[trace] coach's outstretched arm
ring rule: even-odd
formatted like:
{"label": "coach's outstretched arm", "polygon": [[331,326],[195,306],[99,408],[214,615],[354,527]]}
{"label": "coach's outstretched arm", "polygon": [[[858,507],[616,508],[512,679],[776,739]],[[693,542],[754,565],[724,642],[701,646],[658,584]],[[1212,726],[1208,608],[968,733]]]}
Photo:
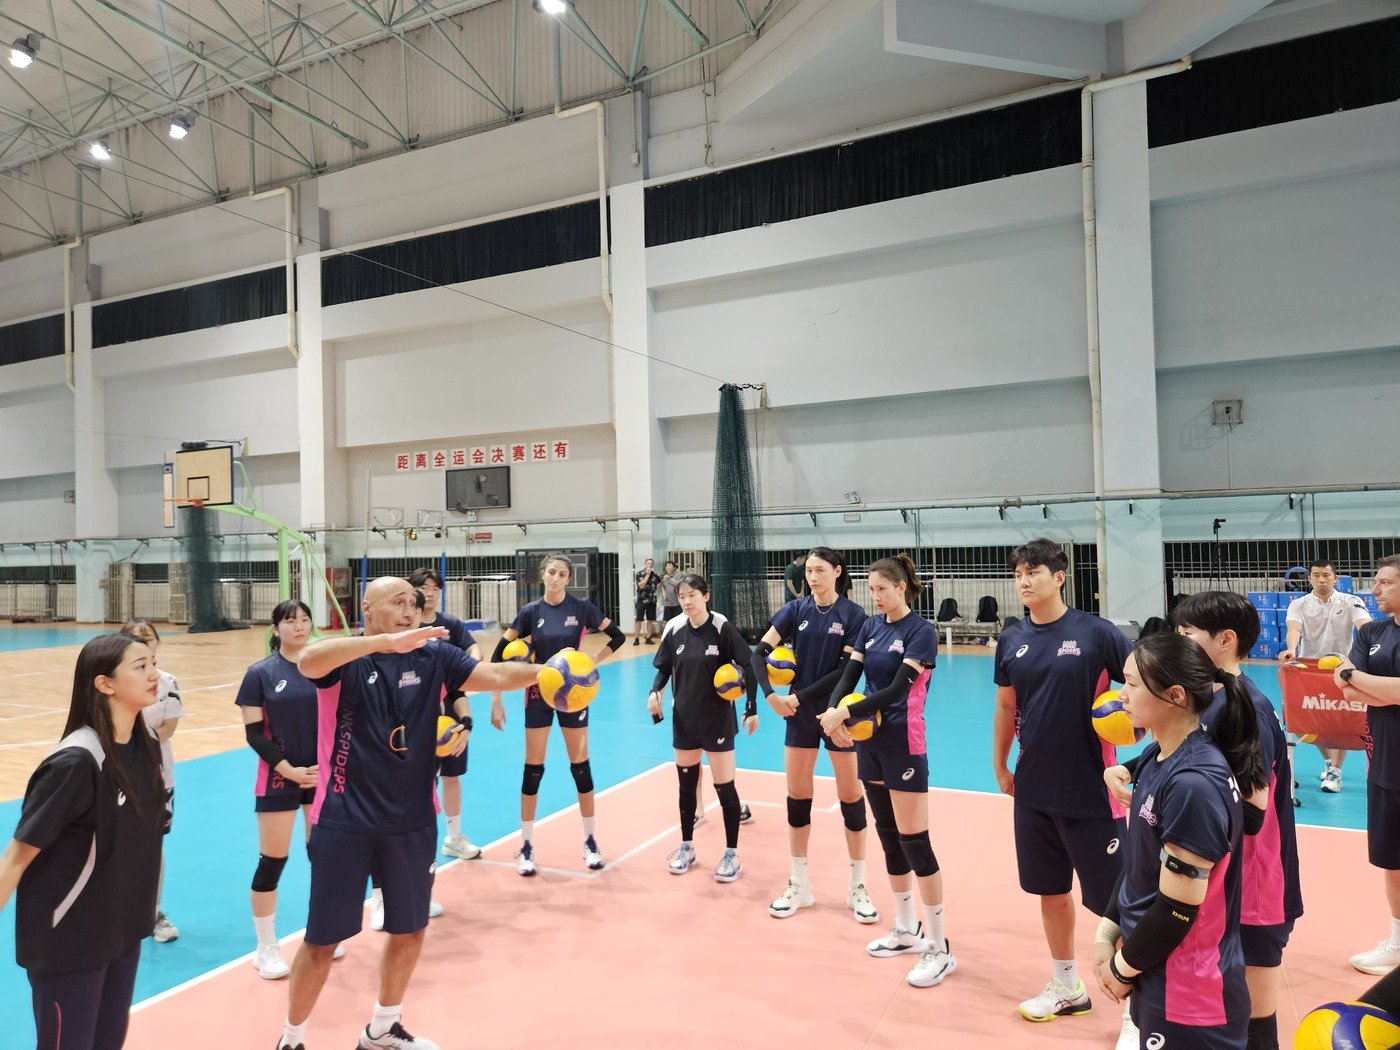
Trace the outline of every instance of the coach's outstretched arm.
{"label": "coach's outstretched arm", "polygon": [[373,634],[361,636],[327,638],[311,643],[300,654],[298,666],[304,676],[312,680],[321,678],[356,659],[376,653],[405,653],[421,648],[431,640],[448,638],[448,629],[441,627],[423,627],[390,634]]}
{"label": "coach's outstretched arm", "polygon": [[483,662],[476,665],[464,683],[459,687],[463,690],[492,691],[496,692],[520,689],[536,684],[542,666],[528,663],[514,662],[488,663]]}

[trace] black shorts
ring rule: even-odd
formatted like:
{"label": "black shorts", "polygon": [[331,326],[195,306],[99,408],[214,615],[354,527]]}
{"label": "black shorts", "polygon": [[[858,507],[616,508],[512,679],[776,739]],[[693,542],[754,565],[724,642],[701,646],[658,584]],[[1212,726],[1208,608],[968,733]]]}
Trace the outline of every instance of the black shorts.
{"label": "black shorts", "polygon": [[255,813],[262,813],[294,811],[300,807],[310,805],[314,802],[315,788],[296,788],[288,782],[289,790],[280,791],[275,794],[259,796],[255,800]]}
{"label": "black shorts", "polygon": [[432,825],[402,833],[355,832],[318,825],[313,830],[308,848],[311,860],[310,905],[304,941],[316,945],[332,945],[353,936],[361,931],[366,885],[372,872],[378,877],[383,892],[385,933],[412,934],[426,927],[436,867],[437,827]]}
{"label": "black shorts", "polygon": [[1082,903],[1091,911],[1100,916],[1104,913],[1122,867],[1121,845],[1127,829],[1123,819],[1063,817],[1017,803],[1014,807],[1015,842],[1020,885],[1025,892],[1043,897],[1071,893],[1074,874],[1078,874]]}
{"label": "black shorts", "polygon": [[635,618],[640,621],[655,621],[657,605],[655,599],[647,600],[638,599],[635,605]]}
{"label": "black shorts", "polygon": [[1388,870],[1400,870],[1400,791],[1383,787],[1367,781],[1367,838],[1369,861],[1373,866]]}
{"label": "black shorts", "polygon": [[857,742],[856,746],[858,779],[868,782],[882,782],[889,791],[923,793],[928,791],[929,773],[927,755],[910,753],[907,725],[897,723],[882,725],[868,741]]}
{"label": "black shorts", "polygon": [[662,611],[662,622],[669,622],[679,616],[680,616],[682,611],[680,605],[664,605]]}
{"label": "black shorts", "polygon": [[830,738],[823,733],[815,711],[807,705],[799,704],[797,711],[791,716],[785,718],[785,746],[803,749],[819,749],[823,743],[829,752],[850,753],[855,751],[855,745],[845,747],[833,744]]}
{"label": "black shorts", "polygon": [[1279,924],[1259,926],[1240,924],[1240,938],[1245,964],[1256,967],[1276,967],[1281,965],[1282,954],[1289,941],[1295,920],[1291,919]]}
{"label": "black shorts", "polygon": [[588,708],[573,712],[560,711],[544,701],[537,686],[530,686],[526,688],[525,715],[525,725],[526,729],[549,728],[554,722],[556,717],[561,728],[578,729],[586,729],[588,725]]}
{"label": "black shorts", "polygon": [[1246,1045],[1248,1026],[1248,1014],[1221,1025],[1194,1026],[1168,1021],[1162,1008],[1146,1002],[1140,1002],[1140,996],[1132,995],[1129,999],[1131,1017],[1140,1030],[1141,1047],[1165,1050],[1238,1050]]}
{"label": "black shorts", "polygon": [[174,787],[165,790],[164,801],[165,817],[163,825],[163,834],[169,835],[173,824],[174,796]]}
{"label": "black shorts", "polygon": [[734,752],[737,733],[737,714],[733,711],[719,710],[709,718],[685,720],[678,709],[673,703],[672,710],[672,731],[673,749],[681,751],[699,750],[716,753]]}
{"label": "black shorts", "polygon": [[439,758],[438,763],[438,777],[461,777],[467,773],[468,765],[469,743],[461,755]]}

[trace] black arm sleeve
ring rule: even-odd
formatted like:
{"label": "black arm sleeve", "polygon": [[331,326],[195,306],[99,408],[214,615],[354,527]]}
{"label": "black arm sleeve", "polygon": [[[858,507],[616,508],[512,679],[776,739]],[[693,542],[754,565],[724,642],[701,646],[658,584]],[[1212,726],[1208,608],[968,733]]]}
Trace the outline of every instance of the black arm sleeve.
{"label": "black arm sleeve", "polygon": [[652,684],[651,691],[659,693],[663,690],[670,679],[671,673],[669,669],[665,668],[658,668]]}
{"label": "black arm sleeve", "polygon": [[865,716],[905,700],[912,685],[921,672],[906,662],[902,662],[890,685],[869,695],[848,707],[849,717]]}
{"label": "black arm sleeve", "polygon": [[493,651],[489,662],[497,663],[503,661],[503,655],[505,648],[509,643],[503,634],[499,639]]}
{"label": "black arm sleeve", "polygon": [[775,692],[768,675],[767,657],[773,650],[773,646],[766,641],[761,641],[753,654],[751,665],[753,677],[766,696],[771,696]]}
{"label": "black arm sleeve", "polygon": [[624,645],[626,641],[626,636],[616,624],[609,622],[606,632],[608,639],[607,647],[614,653]]}
{"label": "black arm sleeve", "polygon": [[265,735],[265,719],[260,719],[245,724],[245,738],[250,748],[272,768],[285,759],[285,755],[280,751],[272,739]]}
{"label": "black arm sleeve", "polygon": [[829,697],[832,689],[841,681],[849,661],[850,653],[843,650],[836,666],[832,671],[812,683],[803,689],[802,694],[798,696],[799,701],[807,701],[811,698],[810,702],[817,704],[824,703],[825,699]]}
{"label": "black arm sleeve", "polygon": [[1130,777],[1135,778],[1136,770],[1142,754],[1140,754],[1120,763],[1125,768],[1129,771]]}
{"label": "black arm sleeve", "polygon": [[1140,921],[1125,941],[1121,949],[1124,961],[1136,970],[1143,971],[1159,965],[1184,941],[1199,912],[1199,905],[1190,905],[1174,900],[1159,893]]}
{"label": "black arm sleeve", "polygon": [[749,676],[746,682],[745,690],[746,692],[746,701],[743,714],[744,719],[756,716],[757,712],[756,699],[758,686],[753,676]]}
{"label": "black arm sleeve", "polygon": [[1121,868],[1114,885],[1106,906],[1103,917],[1120,926],[1119,896],[1124,879],[1124,870]]}
{"label": "black arm sleeve", "polygon": [[849,660],[846,665],[842,674],[827,702],[828,709],[838,706],[841,699],[853,690],[863,671],[863,662]]}
{"label": "black arm sleeve", "polygon": [[1243,801],[1243,818],[1244,834],[1248,836],[1257,835],[1262,829],[1265,823],[1266,811],[1256,806],[1247,801]]}

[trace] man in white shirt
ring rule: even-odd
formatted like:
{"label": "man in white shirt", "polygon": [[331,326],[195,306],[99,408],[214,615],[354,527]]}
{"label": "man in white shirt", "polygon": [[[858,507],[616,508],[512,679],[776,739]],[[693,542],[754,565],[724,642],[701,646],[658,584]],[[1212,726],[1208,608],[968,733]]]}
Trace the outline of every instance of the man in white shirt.
{"label": "man in white shirt", "polygon": [[[1371,617],[1362,601],[1354,596],[1336,592],[1337,574],[1329,559],[1319,558],[1310,563],[1309,574],[1313,592],[1291,601],[1286,618],[1287,646],[1278,656],[1281,663],[1300,657],[1316,659],[1329,654],[1345,655],[1351,650],[1353,629],[1370,621]],[[1324,759],[1324,769],[1320,778],[1321,791],[1336,793],[1342,790],[1341,766],[1346,753],[1343,749],[1326,749],[1318,747]]]}

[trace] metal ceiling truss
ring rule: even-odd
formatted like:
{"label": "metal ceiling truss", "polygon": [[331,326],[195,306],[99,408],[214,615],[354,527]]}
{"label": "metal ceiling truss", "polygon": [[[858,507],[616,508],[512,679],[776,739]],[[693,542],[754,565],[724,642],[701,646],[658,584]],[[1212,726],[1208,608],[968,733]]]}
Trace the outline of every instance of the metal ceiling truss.
{"label": "metal ceiling truss", "polygon": [[[209,169],[203,173],[161,134],[157,121],[188,113],[247,144],[247,188],[257,188],[256,151],[262,149],[309,175],[325,168],[319,136],[334,139],[328,158],[343,165],[346,148],[378,155],[415,146],[410,70],[417,63],[483,102],[498,120],[433,135],[436,141],[519,118],[524,112],[517,89],[522,10],[530,0],[510,0],[507,83],[492,83],[458,39],[473,26],[458,19],[492,0],[352,0],[306,15],[294,0],[261,0],[261,17],[245,25],[222,0],[202,0],[201,16],[175,0],[156,0],[139,16],[113,0],[58,0],[80,13],[90,39],[67,43],[59,32],[54,0],[44,0],[49,26],[43,29],[0,9],[0,35],[38,33],[43,45],[34,65],[57,72],[63,87],[62,99],[41,100],[19,74],[0,68],[33,109],[0,105],[0,115],[14,123],[0,129],[0,178],[43,195],[49,207],[47,224],[16,196],[0,187],[0,228],[36,241],[22,251],[67,237],[53,210],[54,199],[128,222],[139,220],[130,184],[146,185],[195,203],[225,200],[230,192],[219,176],[232,165],[209,134]],[[554,106],[564,106],[561,34],[568,33],[607,73],[611,87],[588,97],[634,89],[755,37],[784,0],[762,0],[762,13],[752,14],[749,0],[730,0],[742,21],[742,31],[716,43],[677,0],[654,0],[699,49],[652,69],[642,64],[651,0],[637,0],[632,50],[624,66],[584,18],[573,0],[565,0],[565,14],[548,20]],[[155,155],[170,162],[162,169],[122,155],[109,170],[121,176],[126,205],[116,199],[67,152],[139,126],[162,147]],[[366,63],[362,48],[397,41],[403,73],[401,99],[377,101],[345,62]],[[37,182],[21,176],[18,168],[59,155],[111,205],[100,204],[76,186],[73,196],[50,186],[43,163],[36,165]],[[158,45],[164,61],[142,63],[109,27],[113,19]],[[217,117],[206,103],[229,95],[241,100],[247,113],[247,127],[239,127],[226,109]],[[290,140],[272,111],[308,129],[301,145]],[[331,96],[330,82],[349,85],[348,102]],[[370,132],[384,138],[387,150],[361,136]],[[430,41],[445,46],[437,55],[427,48]],[[403,113],[391,119],[388,111],[398,105]],[[324,71],[314,84],[312,66]],[[339,126],[349,121],[363,133]]]}

